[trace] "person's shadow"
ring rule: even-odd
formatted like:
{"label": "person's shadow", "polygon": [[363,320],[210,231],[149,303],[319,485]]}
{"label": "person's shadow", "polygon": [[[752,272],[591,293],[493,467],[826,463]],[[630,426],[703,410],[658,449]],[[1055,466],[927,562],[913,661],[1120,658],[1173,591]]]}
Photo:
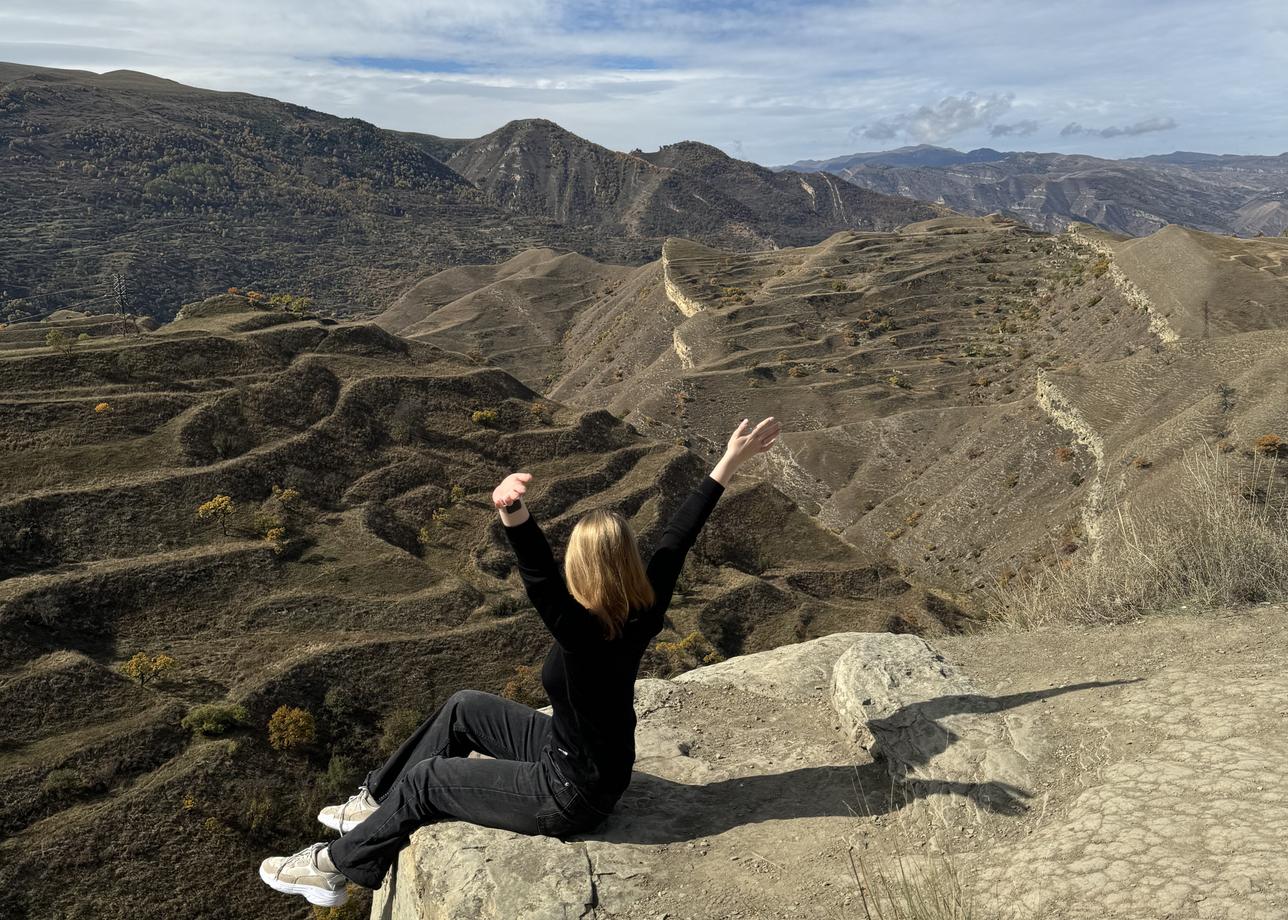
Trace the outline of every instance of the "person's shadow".
{"label": "person's shadow", "polygon": [[910,704],[886,717],[868,723],[877,739],[872,762],[806,767],[775,773],[737,777],[704,784],[688,784],[637,771],[629,788],[612,813],[598,828],[565,839],[648,844],[672,843],[711,836],[738,826],[772,820],[833,816],[873,816],[898,810],[916,799],[939,793],[964,796],[991,812],[1014,815],[1027,810],[1028,791],[1001,781],[964,782],[915,776],[904,782],[894,781],[882,745],[905,729],[918,729],[919,743],[911,748],[900,747],[898,754],[905,765],[911,751],[922,765],[961,739],[938,721],[946,716],[965,713],[994,713],[1069,692],[1137,682],[1139,679],[1099,681],[993,697],[978,694],[950,695]]}

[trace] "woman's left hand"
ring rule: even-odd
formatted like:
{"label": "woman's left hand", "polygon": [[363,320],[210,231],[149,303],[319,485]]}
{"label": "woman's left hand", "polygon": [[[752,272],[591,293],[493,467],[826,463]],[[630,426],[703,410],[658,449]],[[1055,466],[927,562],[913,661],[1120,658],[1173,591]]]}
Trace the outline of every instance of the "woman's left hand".
{"label": "woman's left hand", "polygon": [[509,474],[493,491],[492,498],[495,507],[500,509],[512,503],[526,492],[526,483],[532,479],[532,474],[523,472]]}

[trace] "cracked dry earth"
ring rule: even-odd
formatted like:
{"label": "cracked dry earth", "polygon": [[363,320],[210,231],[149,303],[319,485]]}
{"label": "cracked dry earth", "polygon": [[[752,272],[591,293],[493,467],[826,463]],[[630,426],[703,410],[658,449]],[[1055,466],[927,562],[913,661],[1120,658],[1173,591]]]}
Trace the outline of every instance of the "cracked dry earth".
{"label": "cracked dry earth", "polygon": [[[912,773],[951,781],[953,771],[1014,786],[1007,795],[980,795],[978,783],[895,783],[885,757],[874,761],[834,707],[833,666],[861,634],[843,633],[699,669],[673,681],[641,681],[637,691],[639,757],[632,786],[605,828],[564,842],[447,822],[419,831],[374,904],[373,917],[395,920],[484,917],[704,920],[708,918],[864,918],[860,882],[877,888],[880,876],[936,877],[944,891],[956,876],[977,917],[1021,920],[1245,918],[1288,918],[1288,767],[1288,647],[1283,607],[1265,606],[1237,612],[1159,617],[1127,626],[1003,632],[930,640],[947,661],[929,670],[967,680],[909,701],[918,718],[887,721],[939,733],[943,743]],[[989,745],[1009,745],[1015,756],[981,758],[975,732],[990,718]],[[994,762],[1008,764],[1005,777],[986,775]]]}

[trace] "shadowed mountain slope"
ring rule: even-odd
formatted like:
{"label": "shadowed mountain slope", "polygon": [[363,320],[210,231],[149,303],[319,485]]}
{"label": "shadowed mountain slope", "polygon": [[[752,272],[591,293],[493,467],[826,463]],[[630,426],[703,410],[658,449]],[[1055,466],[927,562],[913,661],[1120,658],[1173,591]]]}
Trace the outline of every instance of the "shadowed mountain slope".
{"label": "shadowed mountain slope", "polygon": [[[812,247],[738,254],[679,239],[668,240],[661,260],[636,270],[597,301],[567,313],[550,396],[573,405],[606,405],[647,433],[682,440],[714,456],[726,418],[777,416],[785,426],[780,445],[765,457],[764,473],[803,508],[873,561],[894,567],[945,603],[969,609],[996,578],[1047,567],[1063,556],[1094,550],[1110,502],[1167,479],[1183,451],[1206,438],[1246,446],[1265,433],[1288,429],[1280,361],[1288,367],[1288,293],[1279,267],[1288,241],[1227,239],[1172,227],[1141,240],[1118,238],[1083,225],[1054,238],[1000,218],[949,218],[909,225],[896,233],[840,233]],[[1080,406],[1107,388],[1118,390],[1119,428],[1111,437],[1104,409],[1091,422]],[[498,340],[482,335],[462,343],[504,361]],[[1233,403],[1217,398],[1224,386],[1241,394]]]}
{"label": "shadowed mountain slope", "polygon": [[892,229],[908,222],[940,215],[943,209],[879,195],[831,179],[808,182],[792,172],[779,174],[747,162],[736,160],[707,145],[691,142],[671,145],[653,153],[619,153],[593,144],[544,119],[513,121],[495,132],[457,147],[446,163],[485,191],[493,202],[517,212],[549,217],[566,224],[595,226],[608,232],[650,237],[682,235],[730,245],[759,248],[813,242],[841,228]]}
{"label": "shadowed mountain slope", "polygon": [[[402,712],[418,718],[463,686],[501,692],[543,656],[551,641],[525,599],[488,494],[503,475],[519,468],[535,473],[531,505],[559,554],[581,513],[609,507],[631,518],[646,553],[679,503],[708,467],[679,445],[646,438],[602,409],[582,410],[547,401],[509,374],[443,348],[394,336],[371,324],[347,324],[256,307],[244,298],[226,295],[185,306],[175,321],[154,331],[119,336],[92,316],[0,328],[0,702],[0,776],[7,791],[0,806],[0,913],[6,917],[281,916],[281,897],[253,880],[259,858],[317,833],[312,817],[324,802],[346,794],[378,755],[382,720]],[[766,648],[841,629],[942,628],[919,595],[891,569],[870,565],[768,483],[743,475],[721,499],[687,565],[662,640],[678,640],[698,630],[723,655]],[[269,748],[264,724],[280,705],[303,706],[316,721],[316,740],[288,753]],[[206,739],[179,726],[180,717],[205,703],[244,707],[246,725]],[[124,679],[118,666],[139,653],[172,656],[177,669],[143,685]],[[221,494],[232,500],[228,516],[202,519],[195,510]],[[652,652],[645,670],[667,672],[685,648]],[[42,333],[63,328],[72,345],[47,348]]]}

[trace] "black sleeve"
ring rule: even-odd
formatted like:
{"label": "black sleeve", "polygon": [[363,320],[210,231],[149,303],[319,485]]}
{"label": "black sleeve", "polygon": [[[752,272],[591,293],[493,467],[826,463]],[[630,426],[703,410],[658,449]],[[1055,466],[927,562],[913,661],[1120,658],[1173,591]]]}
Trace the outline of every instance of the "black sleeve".
{"label": "black sleeve", "polygon": [[529,517],[519,525],[502,527],[515,553],[519,572],[529,598],[551,634],[564,647],[574,647],[602,636],[602,629],[594,617],[570,595],[545,535],[533,517],[529,505]]}
{"label": "black sleeve", "polygon": [[669,604],[679,575],[689,551],[725,488],[708,474],[680,506],[665,529],[647,567],[647,574],[657,596],[654,610],[664,611]]}

